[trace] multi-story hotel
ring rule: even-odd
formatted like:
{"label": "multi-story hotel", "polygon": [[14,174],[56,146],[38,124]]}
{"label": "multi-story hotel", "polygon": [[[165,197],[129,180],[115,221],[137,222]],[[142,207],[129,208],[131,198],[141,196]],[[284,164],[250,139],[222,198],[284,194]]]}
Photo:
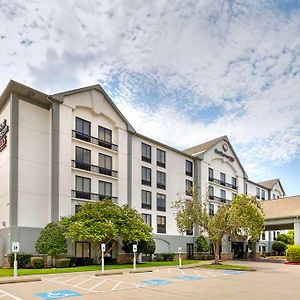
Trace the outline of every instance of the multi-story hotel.
{"label": "multi-story hotel", "polygon": [[[199,197],[208,201],[209,213],[214,214],[220,202],[230,201],[238,192],[256,196],[262,200],[284,197],[284,191],[278,179],[259,183],[250,181],[230,142],[226,136],[208,142],[182,151],[178,150],[137,133],[102,88],[96,85],[53,95],[48,95],[16,82],[10,81],[0,98],[0,265],[5,254],[9,252],[13,241],[20,242],[20,251],[30,253],[35,253],[34,245],[41,229],[48,223],[66,215],[74,214],[81,204],[87,201],[100,201],[107,196],[120,205],[126,204],[138,210],[142,215],[146,223],[151,224],[156,244],[156,253],[177,252],[179,245],[188,256],[193,256],[195,239],[192,229],[182,236],[178,233],[172,205],[179,198],[189,197],[188,192],[192,185],[199,187]],[[95,256],[95,246],[86,241],[77,241],[69,245],[69,254],[79,256]],[[224,240],[222,247],[223,253],[246,251],[244,241],[233,242]],[[122,248],[116,247],[112,252],[112,257],[117,257]]]}

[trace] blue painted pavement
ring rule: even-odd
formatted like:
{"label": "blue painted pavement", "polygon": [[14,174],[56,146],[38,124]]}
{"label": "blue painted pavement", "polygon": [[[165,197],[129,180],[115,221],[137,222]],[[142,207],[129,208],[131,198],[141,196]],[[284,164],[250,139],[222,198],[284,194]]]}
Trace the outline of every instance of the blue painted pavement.
{"label": "blue painted pavement", "polygon": [[143,281],[143,283],[151,285],[163,285],[170,284],[171,282],[171,281],[156,279],[152,279],[154,280],[147,280]]}
{"label": "blue painted pavement", "polygon": [[43,299],[49,300],[54,299],[59,299],[73,297],[78,296],[82,296],[79,293],[68,290],[57,290],[59,291],[55,291],[39,293],[35,294],[37,296]]}

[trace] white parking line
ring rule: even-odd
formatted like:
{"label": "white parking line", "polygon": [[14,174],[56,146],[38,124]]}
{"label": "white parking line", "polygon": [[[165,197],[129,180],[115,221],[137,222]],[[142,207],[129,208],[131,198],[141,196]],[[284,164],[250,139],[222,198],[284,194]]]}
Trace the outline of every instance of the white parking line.
{"label": "white parking line", "polygon": [[84,276],[85,275],[78,275],[80,276],[76,276],[63,281],[60,282],[63,283],[69,282],[73,280]]}
{"label": "white parking line", "polygon": [[94,277],[90,277],[82,281],[75,285],[73,286],[77,287],[91,280],[92,279],[96,279]]}
{"label": "white parking line", "polygon": [[103,279],[105,280],[99,282],[90,288],[90,290],[93,290],[97,287],[101,285],[107,281],[107,279]]}
{"label": "white parking line", "polygon": [[5,291],[1,290],[0,291],[0,292],[4,294],[6,296],[10,297],[15,300],[22,300],[22,299],[15,296]]}
{"label": "white parking line", "polygon": [[[65,283],[63,283],[56,281],[44,278],[41,279],[47,281],[49,281],[50,282],[59,284],[69,286],[74,288],[75,286],[71,284]],[[94,291],[86,288],[80,287],[75,287],[78,289],[83,289],[81,290],[96,292]]]}
{"label": "white parking line", "polygon": [[111,290],[113,291],[117,289],[122,283],[122,281],[118,282]]}

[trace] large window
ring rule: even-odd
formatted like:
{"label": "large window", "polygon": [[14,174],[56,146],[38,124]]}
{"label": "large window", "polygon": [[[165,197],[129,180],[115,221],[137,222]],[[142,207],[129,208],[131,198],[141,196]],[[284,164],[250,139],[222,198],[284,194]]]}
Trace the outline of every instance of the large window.
{"label": "large window", "polygon": [[142,190],[141,195],[142,199],[141,203],[141,207],[145,209],[151,209],[152,195],[153,194],[149,191]]}
{"label": "large window", "polygon": [[75,150],[75,164],[76,168],[78,168],[86,170],[90,170],[91,168],[91,152],[90,150],[79,147],[76,147]]}
{"label": "large window", "polygon": [[157,233],[166,233],[166,217],[164,216],[157,216]]}
{"label": "large window", "polygon": [[157,166],[159,166],[165,168],[166,162],[166,152],[162,150],[158,149],[157,150]]}
{"label": "large window", "polygon": [[221,201],[224,201],[222,202],[226,201],[226,191],[222,189],[220,191],[220,195]]}
{"label": "large window", "polygon": [[220,172],[220,183],[221,185],[225,185],[226,181],[226,177],[225,173]]}
{"label": "large window", "polygon": [[88,121],[82,119],[78,117],[76,117],[76,125],[75,123],[76,129],[76,138],[78,138],[86,141],[90,141],[91,129],[91,123]]}
{"label": "large window", "polygon": [[99,181],[99,194],[102,196],[112,197],[112,183],[103,181]]}
{"label": "large window", "polygon": [[99,126],[98,129],[99,145],[107,148],[111,148],[112,138],[112,130],[106,128],[101,126]]}
{"label": "large window", "polygon": [[150,226],[152,226],[152,218],[151,214],[142,214],[142,219],[143,217],[144,222]]}
{"label": "large window", "polygon": [[186,160],[185,166],[186,164],[186,175],[192,177],[193,175],[193,163],[190,161]]}
{"label": "large window", "polygon": [[210,216],[214,216],[214,204],[210,203],[209,206],[209,214]]}
{"label": "large window", "polygon": [[110,175],[111,177],[112,173],[112,157],[110,156],[99,153],[99,162],[100,172],[103,174]]}
{"label": "large window", "polygon": [[142,155],[141,159],[146,162],[151,163],[151,146],[147,144],[143,143],[142,144]]}
{"label": "large window", "polygon": [[158,211],[162,211],[165,212],[166,210],[166,196],[167,195],[158,193],[157,196],[157,209]]}
{"label": "large window", "polygon": [[213,181],[214,177],[214,170],[211,168],[209,168],[209,174],[208,178],[209,176],[209,181]]}
{"label": "large window", "polygon": [[209,186],[209,199],[212,199],[213,201],[214,197],[214,187],[213,186]]}
{"label": "large window", "polygon": [[237,181],[236,177],[232,177],[232,187],[233,189],[237,189]]}
{"label": "large window", "polygon": [[256,190],[256,196],[259,200],[260,198],[260,188],[257,187]]}
{"label": "large window", "polygon": [[265,200],[265,190],[262,189],[261,192],[261,199],[264,200]]}
{"label": "large window", "polygon": [[76,198],[89,199],[90,199],[91,187],[91,179],[89,178],[78,176],[76,176],[75,181]]}
{"label": "large window", "polygon": [[142,167],[142,184],[144,185],[151,186],[151,169],[146,167]]}
{"label": "large window", "polygon": [[190,180],[186,180],[186,195],[192,196],[193,182]]}
{"label": "large window", "polygon": [[265,234],[265,232],[262,232],[261,236],[261,240],[265,240],[266,239]]}
{"label": "large window", "polygon": [[90,258],[91,256],[91,243],[89,242],[75,242],[75,254],[76,258]]}
{"label": "large window", "polygon": [[163,172],[157,171],[157,188],[164,189],[166,189],[166,174]]}

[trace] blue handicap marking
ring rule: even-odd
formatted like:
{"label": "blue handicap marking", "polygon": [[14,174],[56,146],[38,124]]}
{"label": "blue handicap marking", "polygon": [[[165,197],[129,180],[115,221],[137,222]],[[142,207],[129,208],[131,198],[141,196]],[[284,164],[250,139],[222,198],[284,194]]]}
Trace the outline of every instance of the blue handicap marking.
{"label": "blue handicap marking", "polygon": [[204,278],[197,276],[189,276],[185,275],[183,276],[177,277],[178,279],[191,281],[194,280],[200,280]]}
{"label": "blue handicap marking", "polygon": [[152,279],[154,280],[147,280],[143,281],[143,283],[151,285],[163,285],[170,284],[171,282],[171,281],[156,279]]}
{"label": "blue handicap marking", "polygon": [[243,271],[229,270],[225,270],[224,273],[224,275],[235,275],[245,273]]}
{"label": "blue handicap marking", "polygon": [[54,291],[48,292],[38,293],[34,295],[41,297],[40,298],[48,300],[53,299],[70,298],[68,297],[82,296],[79,293],[68,290],[57,290],[59,291]]}

